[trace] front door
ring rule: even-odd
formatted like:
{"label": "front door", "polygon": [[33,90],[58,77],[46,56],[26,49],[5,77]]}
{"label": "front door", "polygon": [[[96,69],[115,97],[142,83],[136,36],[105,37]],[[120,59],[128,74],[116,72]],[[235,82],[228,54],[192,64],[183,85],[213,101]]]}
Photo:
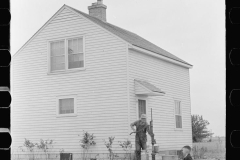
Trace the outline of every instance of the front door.
{"label": "front door", "polygon": [[138,112],[139,112],[138,117],[140,120],[140,118],[142,114],[146,114],[146,100],[138,99]]}

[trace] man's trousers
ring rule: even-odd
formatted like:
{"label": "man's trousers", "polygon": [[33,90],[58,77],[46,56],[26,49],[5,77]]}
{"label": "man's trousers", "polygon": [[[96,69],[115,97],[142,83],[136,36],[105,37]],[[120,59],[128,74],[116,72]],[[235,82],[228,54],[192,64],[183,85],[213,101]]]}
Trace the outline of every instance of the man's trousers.
{"label": "man's trousers", "polygon": [[147,143],[147,135],[145,134],[136,134],[135,141],[135,152],[136,160],[141,160],[141,149],[144,150],[148,149],[147,148],[146,141]]}

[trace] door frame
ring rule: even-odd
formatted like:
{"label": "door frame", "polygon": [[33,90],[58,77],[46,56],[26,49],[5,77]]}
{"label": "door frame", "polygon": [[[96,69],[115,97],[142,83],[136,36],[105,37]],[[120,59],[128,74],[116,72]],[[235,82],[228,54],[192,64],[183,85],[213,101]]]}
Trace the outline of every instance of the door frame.
{"label": "door frame", "polygon": [[139,112],[139,108],[138,110],[139,106],[138,108],[139,104],[139,101],[137,100],[145,100],[146,104],[146,115],[148,120],[148,97],[146,96],[137,96],[136,99],[136,111],[137,111],[136,115],[136,119],[139,120],[139,116],[138,118]]}
{"label": "door frame", "polygon": [[[149,124],[149,118],[151,118],[147,115],[149,115],[148,112],[149,99],[148,96],[137,96],[136,99],[136,108],[137,112],[136,117],[138,121],[140,119],[138,117],[139,113],[138,104],[138,100],[145,100],[146,102],[146,111],[147,121]],[[147,132],[147,146],[151,146],[151,138],[148,134]]]}

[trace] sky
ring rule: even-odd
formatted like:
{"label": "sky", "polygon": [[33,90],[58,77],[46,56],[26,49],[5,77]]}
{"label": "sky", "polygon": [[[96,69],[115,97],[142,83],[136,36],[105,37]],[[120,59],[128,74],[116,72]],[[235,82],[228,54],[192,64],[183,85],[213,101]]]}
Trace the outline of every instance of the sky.
{"label": "sky", "polygon": [[[210,123],[207,128],[213,132],[215,136],[225,136],[225,124],[226,120],[225,99],[225,5],[224,0],[134,0],[102,0],[107,7],[107,21],[110,23],[133,32],[173,54],[194,66],[190,71],[191,113],[201,115]],[[14,55],[41,27],[65,4],[81,11],[88,13],[87,7],[98,0],[11,0],[11,54]]]}

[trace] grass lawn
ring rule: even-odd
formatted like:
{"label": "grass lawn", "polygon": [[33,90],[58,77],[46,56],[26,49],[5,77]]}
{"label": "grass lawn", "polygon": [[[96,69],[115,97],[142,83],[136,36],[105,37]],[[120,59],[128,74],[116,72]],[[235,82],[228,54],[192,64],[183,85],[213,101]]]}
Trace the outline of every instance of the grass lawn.
{"label": "grass lawn", "polygon": [[[193,149],[192,154],[194,158],[194,155],[201,155],[201,158],[196,159],[198,160],[207,159],[216,159],[225,160],[226,149],[225,146],[225,141],[220,141],[222,142],[216,141],[212,141],[214,142],[207,142],[197,143],[193,143]],[[194,152],[194,147],[196,147],[195,151]]]}

